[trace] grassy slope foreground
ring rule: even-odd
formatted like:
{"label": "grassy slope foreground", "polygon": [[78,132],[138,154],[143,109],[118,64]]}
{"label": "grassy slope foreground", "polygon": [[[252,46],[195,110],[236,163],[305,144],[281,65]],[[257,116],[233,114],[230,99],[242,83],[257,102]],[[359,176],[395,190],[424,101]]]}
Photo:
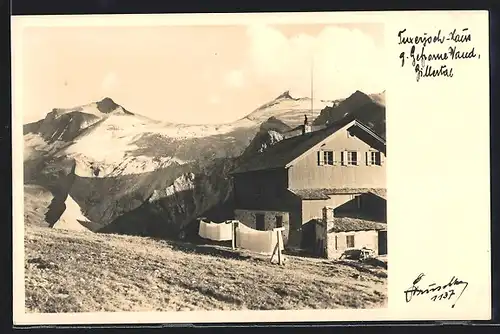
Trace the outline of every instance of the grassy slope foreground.
{"label": "grassy slope foreground", "polygon": [[205,246],[156,240],[150,238],[112,235],[60,230],[28,224],[25,227],[25,260],[26,312],[40,312],[45,313],[62,312],[133,311],[220,310],[254,309],[287,309],[364,308],[383,307],[386,302],[386,270],[352,262],[336,262],[288,256],[285,267],[271,264],[268,257],[236,251],[220,246]]}

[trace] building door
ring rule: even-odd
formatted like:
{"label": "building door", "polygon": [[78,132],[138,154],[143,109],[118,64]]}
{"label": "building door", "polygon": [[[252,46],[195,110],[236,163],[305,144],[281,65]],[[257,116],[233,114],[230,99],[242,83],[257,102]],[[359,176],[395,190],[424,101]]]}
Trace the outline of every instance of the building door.
{"label": "building door", "polygon": [[313,252],[314,252],[316,240],[316,233],[315,229],[316,227],[314,222],[310,221],[302,225],[302,233],[301,248],[308,251]]}
{"label": "building door", "polygon": [[379,231],[378,234],[378,251],[379,255],[386,255],[387,253],[387,231]]}
{"label": "building door", "polygon": [[264,231],[265,229],[265,215],[263,214],[256,214],[256,229],[259,230]]}

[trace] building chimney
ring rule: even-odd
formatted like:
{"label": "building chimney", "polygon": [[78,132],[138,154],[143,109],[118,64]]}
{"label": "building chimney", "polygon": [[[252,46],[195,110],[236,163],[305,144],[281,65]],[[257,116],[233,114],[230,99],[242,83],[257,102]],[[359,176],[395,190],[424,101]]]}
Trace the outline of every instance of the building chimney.
{"label": "building chimney", "polygon": [[327,206],[325,206],[322,211],[323,211],[323,222],[326,224],[333,221],[334,217],[334,211],[333,207]]}
{"label": "building chimney", "polygon": [[302,131],[303,134],[311,132],[311,124],[310,126],[308,120],[307,115],[304,115],[304,122],[303,126]]}

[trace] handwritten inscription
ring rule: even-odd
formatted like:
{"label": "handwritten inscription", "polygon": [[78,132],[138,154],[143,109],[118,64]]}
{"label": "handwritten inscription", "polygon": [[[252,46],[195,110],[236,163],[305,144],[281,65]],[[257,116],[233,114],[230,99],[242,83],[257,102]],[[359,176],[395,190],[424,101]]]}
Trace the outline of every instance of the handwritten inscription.
{"label": "handwritten inscription", "polygon": [[[439,77],[452,78],[454,75],[454,69],[450,62],[459,61],[465,61],[475,59],[480,59],[480,54],[476,52],[476,48],[472,45],[472,36],[468,28],[464,28],[459,31],[455,28],[452,32],[444,33],[441,29],[432,35],[425,33],[421,36],[417,35],[410,35],[406,29],[398,31],[398,44],[410,47],[398,55],[401,62],[401,68],[410,63],[415,72],[417,83],[422,78],[434,78]],[[433,51],[429,51],[432,47]]]}
{"label": "handwritten inscription", "polygon": [[[413,282],[412,286],[408,289],[404,291],[406,302],[409,303],[413,297],[418,296],[425,296],[429,297],[430,301],[434,302],[455,300],[451,306],[453,309],[460,298],[468,286],[468,282],[463,281],[454,276],[450,280],[449,282],[443,285],[439,285],[435,283],[428,284],[425,288],[420,288],[418,284],[420,283],[425,274],[421,273]],[[463,289],[459,292],[454,290],[461,288]]]}

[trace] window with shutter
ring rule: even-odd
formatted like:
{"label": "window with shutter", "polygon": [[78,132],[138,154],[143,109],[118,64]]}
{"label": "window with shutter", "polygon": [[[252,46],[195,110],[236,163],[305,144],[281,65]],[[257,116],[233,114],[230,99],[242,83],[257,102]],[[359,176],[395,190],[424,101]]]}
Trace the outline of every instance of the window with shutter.
{"label": "window with shutter", "polygon": [[323,151],[323,157],[324,161],[323,164],[328,165],[334,165],[334,152],[332,151]]}
{"label": "window with shutter", "polygon": [[319,166],[326,165],[335,165],[335,155],[333,151],[319,151],[317,157]]}
{"label": "window with shutter", "polygon": [[347,151],[347,165],[358,165],[358,152],[356,151]]}
{"label": "window with shutter", "polygon": [[371,151],[370,154],[369,159],[370,157],[370,165],[376,165],[380,166],[381,164],[381,152],[375,151]]}
{"label": "window with shutter", "polygon": [[323,152],[322,151],[318,151],[317,154],[317,160],[318,166],[322,166],[323,164],[323,154],[322,154]]}

